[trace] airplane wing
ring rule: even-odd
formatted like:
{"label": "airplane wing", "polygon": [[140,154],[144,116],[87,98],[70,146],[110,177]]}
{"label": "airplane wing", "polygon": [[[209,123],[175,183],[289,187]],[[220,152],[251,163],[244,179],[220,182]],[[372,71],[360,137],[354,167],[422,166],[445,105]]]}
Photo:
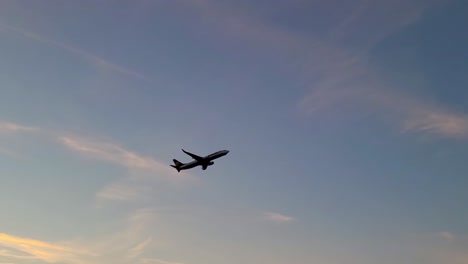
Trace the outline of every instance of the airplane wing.
{"label": "airplane wing", "polygon": [[203,159],[203,157],[201,157],[186,151],[183,149],[182,150],[183,152],[190,156],[194,159],[198,161],[202,161]]}

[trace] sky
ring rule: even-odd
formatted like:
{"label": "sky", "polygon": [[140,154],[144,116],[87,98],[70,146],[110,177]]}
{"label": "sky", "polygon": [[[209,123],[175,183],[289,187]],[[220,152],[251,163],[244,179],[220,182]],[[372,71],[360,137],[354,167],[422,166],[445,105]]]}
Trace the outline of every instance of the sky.
{"label": "sky", "polygon": [[[116,0],[110,1],[0,0],[0,264],[239,264],[304,264],[468,264],[468,179],[466,175],[468,168],[468,54],[468,2],[461,0],[384,0],[380,1],[300,0],[249,1],[243,0]],[[200,167],[178,172],[170,166],[174,158],[186,163],[192,160],[181,149],[203,156],[224,149],[231,151],[204,171]]]}

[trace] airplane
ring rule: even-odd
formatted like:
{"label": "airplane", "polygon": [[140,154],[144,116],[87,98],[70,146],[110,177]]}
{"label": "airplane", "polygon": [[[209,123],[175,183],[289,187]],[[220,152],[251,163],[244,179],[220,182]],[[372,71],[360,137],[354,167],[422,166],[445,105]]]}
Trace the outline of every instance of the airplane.
{"label": "airplane", "polygon": [[206,170],[208,166],[210,166],[214,164],[213,160],[223,156],[229,153],[229,151],[228,150],[224,150],[218,151],[204,157],[201,157],[197,155],[193,154],[182,149],[182,151],[186,154],[190,156],[195,160],[189,163],[183,163],[175,159],[173,159],[174,165],[169,165],[174,168],[179,172],[182,170],[190,169],[195,167],[198,166],[202,166],[202,170]]}

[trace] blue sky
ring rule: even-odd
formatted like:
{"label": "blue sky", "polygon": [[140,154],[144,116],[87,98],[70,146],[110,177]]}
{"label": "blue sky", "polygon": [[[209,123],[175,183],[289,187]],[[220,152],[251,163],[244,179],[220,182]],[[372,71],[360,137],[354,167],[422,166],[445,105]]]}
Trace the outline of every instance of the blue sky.
{"label": "blue sky", "polygon": [[[464,28],[468,21],[467,1],[418,0],[376,1],[322,1],[142,0],[97,1],[14,0],[0,2],[0,225],[0,263],[140,264],[291,263],[363,264],[380,263],[468,264],[467,200],[468,114],[467,102],[468,36]],[[225,148],[231,152],[205,171],[197,168],[179,173],[169,166],[174,158],[187,163],[191,158],[181,152],[181,148],[203,156]]]}

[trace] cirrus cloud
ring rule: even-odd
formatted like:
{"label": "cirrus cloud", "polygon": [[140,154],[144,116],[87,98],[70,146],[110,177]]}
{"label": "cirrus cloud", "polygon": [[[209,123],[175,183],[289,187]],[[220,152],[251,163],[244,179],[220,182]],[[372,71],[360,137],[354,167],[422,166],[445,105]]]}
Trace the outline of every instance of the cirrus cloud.
{"label": "cirrus cloud", "polygon": [[267,212],[263,213],[264,216],[267,220],[278,223],[286,223],[296,220],[293,217],[278,213],[274,212]]}

